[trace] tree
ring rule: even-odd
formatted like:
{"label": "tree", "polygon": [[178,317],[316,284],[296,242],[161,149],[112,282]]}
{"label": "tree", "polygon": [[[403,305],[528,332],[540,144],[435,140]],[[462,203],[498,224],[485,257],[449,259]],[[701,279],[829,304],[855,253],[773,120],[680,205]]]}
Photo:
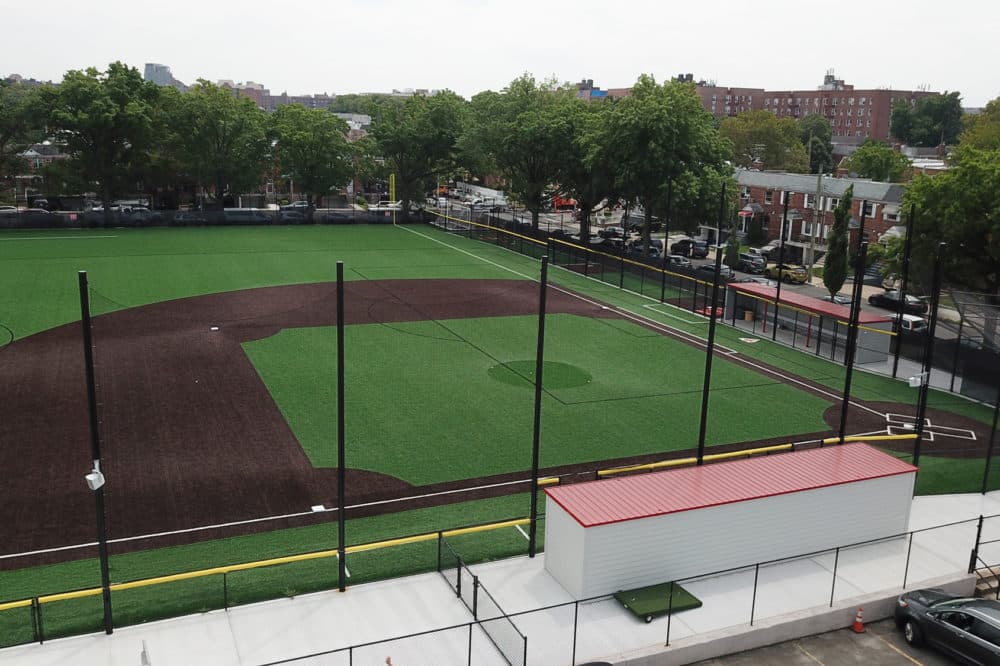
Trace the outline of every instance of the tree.
{"label": "tree", "polygon": [[344,121],[327,111],[319,109],[308,109],[298,104],[280,106],[269,118],[274,143],[274,152],[280,172],[292,178],[306,194],[307,202],[310,208],[316,200],[330,191],[347,183],[353,172],[351,148],[346,139],[348,127]]}
{"label": "tree", "polygon": [[805,148],[800,138],[800,130],[795,120],[788,117],[779,117],[769,111],[751,111],[724,119],[720,125],[720,133],[733,143],[733,163],[746,168],[751,168],[762,162],[765,168],[801,173],[806,172],[809,166]]}
{"label": "tree", "polygon": [[70,160],[67,166],[83,180],[96,183],[104,209],[106,223],[110,220],[110,206],[115,196],[121,192],[134,190],[136,171],[141,170],[153,135],[153,109],[159,97],[159,89],[155,84],[144,82],[139,71],[116,61],[103,73],[92,67],[84,71],[72,70],[67,73],[58,87],[41,89],[41,100],[49,125],[64,144]]}
{"label": "tree", "polygon": [[253,191],[259,188],[269,148],[265,116],[249,98],[237,99],[231,91],[200,79],[188,92],[179,97],[180,105],[173,119],[175,126],[172,130],[177,143],[180,161],[186,171],[202,188],[209,184],[214,185],[217,205],[222,208],[225,195]]}
{"label": "tree", "polygon": [[0,183],[17,174],[24,167],[24,160],[19,156],[30,144],[43,138],[41,129],[44,125],[40,116],[37,102],[39,97],[37,89],[18,83],[10,83],[0,80]]}
{"label": "tree", "polygon": [[848,228],[853,200],[853,185],[849,185],[834,211],[834,221],[827,238],[828,245],[824,265],[823,281],[831,296],[835,296],[840,290],[846,280],[848,264]]}
{"label": "tree", "polygon": [[911,272],[917,282],[927,286],[928,276],[913,268],[930,268],[938,242],[947,242],[947,249],[941,259],[945,280],[972,290],[984,291],[996,297],[1000,292],[1000,202],[996,195],[1000,188],[1000,150],[981,150],[971,147],[960,146],[953,156],[949,171],[933,176],[918,175],[907,189],[904,199],[905,209],[914,203],[918,212],[912,245]]}
{"label": "tree", "polygon": [[574,138],[569,119],[561,111],[567,107],[565,97],[572,94],[569,89],[560,87],[553,81],[536,82],[533,76],[527,73],[512,81],[502,92],[485,91],[473,97],[471,104],[473,120],[468,134],[463,143],[467,154],[480,155],[480,164],[489,165],[506,180],[509,190],[531,214],[533,228],[537,229],[540,212],[550,203],[551,187],[556,185],[563,166],[562,157]]}
{"label": "tree", "polygon": [[724,263],[735,270],[739,264],[739,258],[741,245],[739,237],[737,233],[737,223],[734,221],[729,223],[729,234],[725,248]]}
{"label": "tree", "polygon": [[960,93],[956,91],[922,97],[912,106],[904,100],[898,101],[893,108],[890,120],[890,131],[893,136],[912,146],[931,147],[942,145],[952,145],[957,141],[962,129],[962,109]]}
{"label": "tree", "polygon": [[[690,210],[701,219],[711,210],[717,211],[719,190],[723,178],[728,177],[732,170],[724,162],[732,147],[720,135],[713,118],[704,108],[693,84],[671,81],[659,85],[651,76],[641,75],[630,95],[614,104],[609,118],[608,145],[610,157],[617,166],[618,189],[630,200],[635,199],[643,206],[645,220],[643,228],[644,245],[648,248],[653,213],[673,215],[679,211]],[[672,196],[671,206],[667,206],[668,191]]]}
{"label": "tree", "polygon": [[832,129],[830,123],[823,115],[812,113],[803,117],[798,121],[799,131],[799,137],[804,146],[809,157],[809,173],[817,174],[833,167]]}
{"label": "tree", "polygon": [[608,206],[618,199],[615,188],[615,170],[608,143],[610,105],[585,101],[569,95],[559,95],[561,110],[557,110],[569,124],[566,129],[568,139],[562,150],[557,179],[563,192],[576,200],[579,211],[580,238],[589,238],[591,213],[604,201]]}
{"label": "tree", "polygon": [[868,139],[847,158],[844,165],[849,171],[856,173],[862,177],[882,182],[901,182],[910,170],[910,161],[903,155],[895,150],[886,142]]}
{"label": "tree", "polygon": [[966,122],[966,128],[960,136],[959,142],[963,146],[969,146],[983,150],[993,150],[1000,149],[1000,97],[989,102],[980,114],[972,115],[967,115],[963,117]]}
{"label": "tree", "polygon": [[375,107],[371,132],[375,141],[377,154],[384,158],[386,172],[395,174],[397,198],[404,202],[404,208],[408,210],[412,201],[424,201],[426,192],[434,187],[438,175],[453,168],[457,154],[457,143],[467,123],[467,105],[464,99],[448,90],[432,96],[415,95],[400,103],[391,99],[382,101]]}

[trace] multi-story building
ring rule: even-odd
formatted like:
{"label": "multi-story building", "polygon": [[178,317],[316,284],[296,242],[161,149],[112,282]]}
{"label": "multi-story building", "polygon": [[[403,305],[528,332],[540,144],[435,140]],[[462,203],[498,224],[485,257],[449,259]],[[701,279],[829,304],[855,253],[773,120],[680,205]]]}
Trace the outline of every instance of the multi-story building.
{"label": "multi-story building", "polygon": [[154,63],[145,63],[143,79],[159,86],[166,87],[173,87],[183,92],[187,90],[187,86],[173,76],[170,67],[165,65]]}
{"label": "multi-story building", "polygon": [[788,198],[788,216],[784,231],[786,256],[791,260],[806,261],[810,246],[818,252],[825,252],[827,235],[833,223],[833,212],[849,186],[854,185],[850,227],[857,229],[860,225],[862,206],[864,206],[864,230],[870,241],[876,241],[892,227],[901,224],[900,208],[904,191],[902,185],[849,178],[835,178],[806,174],[744,170],[739,170],[736,177],[739,184],[741,231],[747,231],[754,221],[760,222],[769,242],[778,241],[786,198]]}

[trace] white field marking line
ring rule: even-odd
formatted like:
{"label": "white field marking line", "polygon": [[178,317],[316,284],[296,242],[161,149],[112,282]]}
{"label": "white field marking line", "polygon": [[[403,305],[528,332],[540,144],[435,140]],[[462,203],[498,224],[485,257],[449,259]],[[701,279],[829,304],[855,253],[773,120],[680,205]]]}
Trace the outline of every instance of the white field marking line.
{"label": "white field marking line", "polygon": [[115,238],[119,236],[115,235],[101,235],[99,236],[57,236],[35,237],[22,237],[0,238],[0,241],[18,241],[41,240],[55,240],[59,239],[86,240],[92,239]]}
{"label": "white field marking line", "polygon": [[[690,325],[701,324],[707,324],[710,322],[707,318],[694,321],[680,317],[671,313],[662,311],[657,308],[661,305],[667,305],[665,304],[658,303],[656,304],[646,304],[642,307],[650,309],[659,314],[673,318]],[[677,307],[671,305],[668,307]]]}
{"label": "white field marking line", "polygon": [[[108,543],[120,543],[213,529],[244,525],[274,520],[278,520],[319,514],[336,512],[338,508],[327,508],[322,511],[306,511],[230,522],[140,535],[109,540]],[[410,501],[408,500],[430,498],[448,495],[465,493],[519,484],[530,484],[530,479],[524,479],[470,487],[381,500],[347,506],[347,510]],[[0,560],[98,546],[97,541],[79,544],[25,552],[0,555]]]}
{"label": "white field marking line", "polygon": [[526,540],[530,541],[529,535],[524,531],[520,525],[515,525],[515,527],[522,535],[525,539]]}
{"label": "white field marking line", "polygon": [[[763,373],[803,387],[807,390],[829,397],[834,402],[841,400],[843,396],[826,390],[818,386],[811,386],[801,380],[764,367],[742,356],[735,360]],[[642,321],[653,328],[668,331],[703,348],[707,346],[706,342],[685,332],[651,320],[635,313],[616,307],[614,311],[631,315],[638,321]],[[529,280],[538,282],[538,279],[528,276],[479,256],[430,237],[406,227],[400,227],[407,231],[465,254]],[[601,305],[594,301],[556,286],[550,285],[551,288],[596,306]],[[850,400],[850,404],[876,415],[884,417],[884,413]],[[719,345],[718,348],[733,356],[738,352]]]}

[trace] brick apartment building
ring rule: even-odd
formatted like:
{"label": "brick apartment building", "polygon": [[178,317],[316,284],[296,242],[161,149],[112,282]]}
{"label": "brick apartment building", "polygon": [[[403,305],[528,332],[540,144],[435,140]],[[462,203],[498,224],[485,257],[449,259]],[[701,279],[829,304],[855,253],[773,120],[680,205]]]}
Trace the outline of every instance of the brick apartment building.
{"label": "brick apartment building", "polygon": [[861,215],[861,206],[865,204],[865,231],[870,241],[876,241],[892,227],[901,224],[901,205],[904,189],[901,185],[860,179],[823,177],[819,179],[816,175],[744,170],[739,170],[736,175],[740,191],[741,223],[740,231],[747,231],[752,220],[759,220],[767,235],[768,242],[778,241],[785,200],[788,196],[788,222],[785,228],[785,252],[790,261],[801,261],[806,258],[811,241],[818,254],[826,250],[826,239],[833,222],[833,212],[847,188],[853,184],[854,188],[850,227],[857,230]]}
{"label": "brick apartment building", "polygon": [[[905,91],[885,89],[857,89],[827,71],[822,85],[814,89],[782,90],[769,90],[758,88],[717,86],[701,81],[696,83],[697,91],[705,108],[718,118],[730,117],[747,111],[766,110],[783,117],[799,118],[811,113],[820,114],[830,122],[833,133],[833,143],[848,146],[859,145],[867,139],[888,140],[891,111],[896,102],[902,100],[914,105],[919,98],[940,94],[926,91]],[[577,83],[577,96],[583,99],[621,98],[628,95],[630,90],[625,88],[602,90],[593,86],[593,81],[589,79]],[[694,82],[692,74],[682,74],[677,77],[679,81]]]}

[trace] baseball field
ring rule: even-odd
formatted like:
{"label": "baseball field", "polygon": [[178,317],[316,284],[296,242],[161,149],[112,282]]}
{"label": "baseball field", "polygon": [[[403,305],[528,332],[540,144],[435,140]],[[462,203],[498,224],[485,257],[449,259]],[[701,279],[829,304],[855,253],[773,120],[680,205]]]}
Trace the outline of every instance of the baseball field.
{"label": "baseball field", "polygon": [[[93,326],[93,348],[112,581],[120,582],[336,548],[337,468],[336,261],[344,262],[346,499],[347,543],[354,545],[528,516],[529,506],[540,261],[426,225],[7,231],[0,233],[0,464],[0,603],[99,585],[94,500],[82,477],[92,468],[77,271],[87,271]],[[549,270],[540,428],[540,472],[565,482],[595,478],[596,470],[690,456],[698,443],[708,319],[563,268]],[[812,443],[837,434],[845,369],[838,364],[719,326],[712,376],[705,444],[711,454],[779,443]],[[202,578],[115,593],[115,622],[126,623],[336,586],[336,561],[312,560],[230,576],[223,592]],[[947,393],[931,392],[927,416],[932,434],[921,451],[918,493],[971,492],[980,489],[993,410]],[[915,413],[917,391],[902,382],[855,372],[847,432],[879,435]],[[348,558],[352,583],[433,568],[434,544],[422,542],[359,553]],[[45,609],[48,636],[92,630],[100,624],[100,597],[85,597]],[[519,526],[456,538],[469,561],[524,553],[527,542]],[[0,612],[0,646],[32,640],[23,608]],[[909,459],[913,443],[902,442],[895,453]]]}

